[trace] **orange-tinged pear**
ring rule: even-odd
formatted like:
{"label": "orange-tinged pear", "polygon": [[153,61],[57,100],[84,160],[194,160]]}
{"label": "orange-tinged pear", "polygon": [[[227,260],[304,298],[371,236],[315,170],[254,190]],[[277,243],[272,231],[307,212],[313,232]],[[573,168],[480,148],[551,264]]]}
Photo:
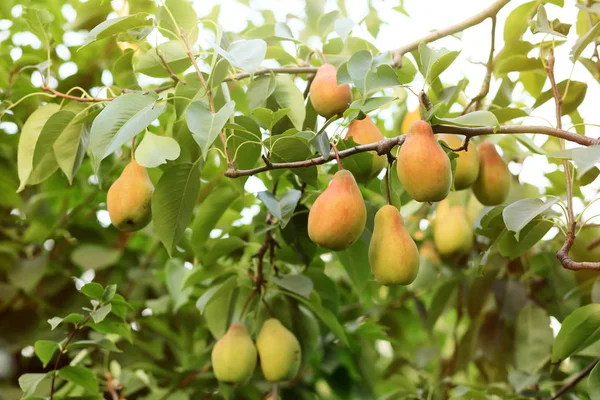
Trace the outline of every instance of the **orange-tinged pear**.
{"label": "orange-tinged pear", "polygon": [[308,232],[310,239],[320,246],[331,250],[340,251],[350,247],[360,236],[365,228],[366,220],[366,209],[362,195],[351,172],[347,170],[340,170],[333,177],[332,181],[328,187],[315,201],[310,210],[308,218]]}
{"label": "orange-tinged pear", "polygon": [[406,228],[398,209],[391,205],[385,205],[375,214],[374,227],[368,253],[370,266],[377,282],[384,285],[407,285],[413,282],[418,274],[420,261],[418,248]]}
{"label": "orange-tinged pear", "polygon": [[143,167],[133,159],[124,169],[120,177],[112,184],[107,193],[107,207],[112,224],[118,229],[125,232],[129,232],[138,230],[146,226],[151,221],[151,201],[154,187],[145,168]]}
{"label": "orange-tinged pear", "polygon": [[215,345],[211,354],[211,360],[214,373],[217,379],[221,382],[241,384],[246,383],[253,373],[257,363],[257,350],[245,326],[241,323],[233,323],[230,327],[227,332]]}
{"label": "orange-tinged pear", "polygon": [[[384,136],[368,115],[365,119],[352,121],[346,135],[346,139],[352,138],[355,143],[362,144],[367,144],[377,142],[384,139]],[[380,156],[374,151],[372,151],[373,156],[373,161],[371,169],[367,171],[358,170],[354,163],[346,162],[343,163],[344,167],[351,171],[358,182],[367,182],[378,175],[386,165],[388,159],[384,156]]]}
{"label": "orange-tinged pear", "polygon": [[439,203],[433,224],[434,242],[439,254],[443,256],[448,256],[456,254],[467,254],[472,248],[474,236],[472,226],[469,221],[465,207],[462,205],[451,205],[448,198]]}
{"label": "orange-tinged pear", "polygon": [[[462,190],[472,186],[479,174],[479,152],[476,146],[472,144],[468,146],[468,151],[463,150],[455,153],[459,156],[456,160],[456,167],[454,177],[454,190]],[[450,147],[455,149],[460,147],[463,142],[457,135],[451,134],[438,134],[438,140],[442,140],[447,143]]]}
{"label": "orange-tinged pear", "polygon": [[511,175],[505,162],[496,150],[495,145],[491,142],[483,142],[479,145],[480,157],[480,164],[479,175],[472,188],[474,194],[481,204],[488,206],[493,206],[502,204],[508,196],[510,190],[511,180]]}
{"label": "orange-tinged pear", "polygon": [[429,124],[422,120],[418,120],[412,124],[407,133],[405,140],[398,153],[397,172],[400,181],[410,196],[415,200],[421,202],[435,202],[444,199],[449,193],[452,183],[452,176],[450,160],[436,139]]}
{"label": "orange-tinged pear", "polygon": [[316,112],[322,116],[328,119],[337,114],[342,115],[352,102],[352,92],[349,84],[338,85],[337,80],[337,69],[332,65],[326,63],[319,67],[310,88],[310,100]]}

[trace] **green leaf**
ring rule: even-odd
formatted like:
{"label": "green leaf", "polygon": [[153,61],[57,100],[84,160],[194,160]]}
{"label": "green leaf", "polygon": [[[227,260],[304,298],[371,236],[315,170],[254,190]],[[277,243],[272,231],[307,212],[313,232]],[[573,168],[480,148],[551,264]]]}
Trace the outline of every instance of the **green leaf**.
{"label": "green leaf", "polygon": [[401,84],[399,80],[395,70],[390,66],[386,64],[381,64],[376,68],[376,72],[371,70],[367,72],[365,86],[365,92],[370,93],[378,91],[382,89],[399,86]]}
{"label": "green leaf", "polygon": [[351,247],[343,251],[335,253],[339,259],[356,289],[358,293],[362,293],[366,285],[371,278],[371,271],[369,267],[368,252],[368,243],[359,238]]}
{"label": "green leaf", "polygon": [[460,53],[460,51],[452,51],[442,55],[434,61],[431,65],[429,69],[426,77],[428,82],[431,84],[454,62]]}
{"label": "green leaf", "polygon": [[23,392],[23,396],[22,399],[26,399],[34,397],[37,388],[41,382],[50,377],[51,372],[49,373],[27,373],[20,376],[18,380],[19,386]]}
{"label": "green leaf", "polygon": [[116,264],[121,258],[122,254],[122,250],[113,248],[108,248],[103,246],[92,244],[81,244],[72,252],[70,258],[73,263],[84,270],[90,269],[97,270],[101,270]]}
{"label": "green leaf", "polygon": [[29,7],[23,7],[23,12],[21,17],[25,22],[32,33],[40,39],[45,48],[49,47],[51,39],[51,36],[49,30],[54,17],[48,10]]}
{"label": "green leaf", "polygon": [[107,303],[111,301],[114,297],[116,293],[117,287],[116,283],[111,285],[108,285],[105,289],[102,297],[102,301],[103,303]]}
{"label": "green leaf", "polygon": [[88,297],[99,301],[101,300],[104,293],[104,288],[99,284],[94,282],[90,282],[81,287],[80,292]]}
{"label": "green leaf", "polygon": [[97,392],[99,388],[98,382],[96,377],[92,370],[88,369],[84,367],[76,366],[65,366],[58,371],[58,376],[76,385],[83,387],[86,391],[93,392]]}
{"label": "green leaf", "polygon": [[200,188],[200,169],[197,163],[181,163],[170,168],[160,178],[152,198],[152,213],[154,230],[171,256],[174,249],[191,219],[194,207]]}
{"label": "green leaf", "polygon": [[440,118],[436,116],[432,119],[432,125],[443,124],[448,124],[458,126],[474,127],[481,126],[493,126],[499,129],[500,125],[498,120],[494,114],[488,111],[476,111],[454,118]]}
{"label": "green leaf", "polygon": [[230,62],[233,66],[251,73],[254,73],[265,59],[267,48],[267,43],[261,39],[252,39],[248,40],[240,40],[235,42],[230,45],[227,51],[225,51],[218,46],[215,46],[215,50],[222,56]]}
{"label": "green leaf", "polygon": [[99,323],[103,321],[110,312],[111,312],[112,308],[111,304],[104,304],[97,309],[91,312],[91,316],[93,320],[95,323]]}
{"label": "green leaf", "polygon": [[206,160],[209,149],[234,111],[235,106],[235,102],[231,101],[227,103],[215,114],[210,111],[205,103],[200,101],[195,101],[190,104],[186,111],[187,124],[194,138],[201,147],[203,159]]}
{"label": "green leaf", "polygon": [[591,400],[600,400],[600,363],[597,363],[593,370],[591,372],[588,378],[588,393]]}
{"label": "green leaf", "polygon": [[[574,111],[584,100],[587,89],[587,84],[579,81],[571,81],[565,80],[557,84],[559,93],[563,99],[562,108],[562,115],[567,115]],[[549,100],[553,98],[553,93],[551,88],[538,96],[534,105],[533,108],[537,108]],[[567,87],[567,83],[569,88],[565,97],[565,91]]]}
{"label": "green leaf", "polygon": [[122,55],[118,58],[116,60],[112,66],[111,71],[115,85],[121,88],[135,89],[137,90],[141,89],[134,71],[133,64],[133,56],[136,52],[132,49],[126,49]]}
{"label": "green leaf", "polygon": [[225,333],[228,327],[229,317],[233,304],[234,304],[237,291],[237,279],[234,275],[227,279],[227,280],[217,287],[211,288],[201,297],[197,300],[196,306],[204,316],[208,327],[212,334],[216,338],[221,338]]}
{"label": "green leaf", "polygon": [[552,344],[554,339],[549,317],[545,310],[537,306],[532,303],[528,303],[519,313],[517,320],[515,344],[516,364],[518,370],[532,374],[537,372],[550,358]]}
{"label": "green leaf", "polygon": [[78,123],[76,118],[69,123],[69,124],[55,141],[53,145],[54,156],[60,168],[67,177],[71,185],[73,179],[80,167],[86,152],[89,140],[90,130],[91,125],[88,123]]}
{"label": "green leaf", "polygon": [[600,146],[589,146],[591,147],[569,149],[563,150],[549,154],[548,158],[572,159],[577,167],[577,175],[579,179],[585,174],[596,166],[600,161]]}
{"label": "green leaf", "polygon": [[304,98],[302,93],[295,84],[292,78],[289,76],[278,75],[275,79],[276,84],[273,92],[273,96],[281,110],[289,107],[290,111],[287,116],[290,120],[296,129],[301,130],[306,115],[306,111],[304,105]]}
{"label": "green leaf", "polygon": [[317,22],[317,31],[319,35],[324,39],[328,34],[332,32],[334,27],[334,24],[341,14],[340,10],[334,10],[320,16]]}
{"label": "green leaf", "polygon": [[273,282],[279,286],[294,293],[298,294],[308,299],[309,298],[313,288],[313,283],[311,279],[306,276],[302,275],[285,275],[280,277],[274,277]]}
{"label": "green leaf", "polygon": [[158,96],[154,93],[144,94],[136,92],[123,95],[110,102],[95,119],[92,125],[90,135],[90,147],[94,160],[94,167],[97,172],[101,161],[146,128],[166,110],[166,103],[157,102]]}
{"label": "green leaf", "polygon": [[564,38],[568,34],[571,25],[561,23],[557,18],[553,21],[548,21],[547,14],[543,5],[540,5],[537,11],[538,19],[532,22],[532,33],[545,33]]}
{"label": "green leaf", "polygon": [[[304,136],[300,132],[295,134],[283,134],[272,137],[266,139],[264,143],[271,155],[272,162],[286,162],[306,160],[313,157],[313,152],[309,143]],[[318,174],[316,166],[311,166],[313,167],[293,169],[292,172],[308,183],[316,187]]]}
{"label": "green leaf", "polygon": [[223,215],[241,194],[228,186],[222,186],[211,192],[201,204],[197,212],[191,227],[192,229],[192,241],[197,257],[204,244],[209,237],[210,233]]}
{"label": "green leaf", "polygon": [[528,116],[528,113],[524,110],[516,108],[499,108],[497,109],[490,110],[496,117],[499,123],[501,124],[505,122],[524,117]]}
{"label": "green leaf", "polygon": [[554,342],[552,350],[552,363],[558,363],[580,350],[581,350],[597,341],[600,337],[600,304],[589,304],[575,310],[562,321],[561,328]]}
{"label": "green leaf", "polygon": [[276,198],[270,191],[262,191],[257,194],[258,198],[265,204],[273,216],[279,220],[282,228],[286,228],[285,227],[291,218],[296,207],[300,199],[302,193],[299,190],[289,189],[279,202]]}
{"label": "green leaf", "polygon": [[154,168],[160,165],[167,163],[167,160],[175,160],[179,157],[181,149],[176,140],[170,137],[156,135],[148,131],[144,136],[143,140],[135,150],[135,160],[144,167],[149,168]]}
{"label": "green leaf", "polygon": [[356,25],[354,21],[352,19],[348,18],[340,18],[335,21],[334,26],[335,31],[344,41]]}
{"label": "green leaf", "polygon": [[84,317],[82,314],[76,313],[71,313],[64,318],[56,317],[47,320],[47,321],[51,326],[51,330],[53,330],[59,325],[64,322],[67,323],[72,323],[76,325],[82,321],[83,321]]}
{"label": "green leaf", "polygon": [[43,253],[40,255],[32,259],[22,259],[17,267],[12,269],[8,273],[8,277],[9,281],[13,286],[22,290],[26,293],[32,293],[44,276],[48,262],[48,253]]}
{"label": "green leaf", "polygon": [[[162,34],[165,34],[174,39],[178,38],[179,32],[178,27],[186,32],[190,43],[195,43],[198,36],[198,16],[194,9],[188,0],[166,0],[165,5],[158,10],[157,14],[159,21],[159,25],[170,32],[161,31]],[[177,23],[177,27],[173,22],[173,18]],[[164,8],[167,7],[170,13]]]}
{"label": "green leaf", "polygon": [[158,54],[161,54],[167,62],[170,69],[176,74],[182,73],[191,66],[191,61],[182,43],[178,40],[172,40],[161,44],[154,48],[150,49],[138,57],[135,67],[135,71],[149,76],[158,78],[162,77],[166,78],[170,76],[163,62]]}
{"label": "green leaf", "polygon": [[536,217],[520,231],[518,241],[515,237],[509,230],[505,229],[498,238],[498,251],[504,256],[513,259],[523,254],[541,240],[546,233],[553,227],[553,223],[550,221],[540,219],[542,218]]}
{"label": "green leaf", "polygon": [[520,72],[525,71],[540,70],[544,70],[544,66],[539,58],[529,58],[525,55],[517,54],[504,59],[500,62],[498,64],[496,68],[496,73],[501,75],[516,71]]}
{"label": "green leaf", "polygon": [[96,41],[113,36],[119,33],[140,28],[141,27],[152,26],[153,20],[147,17],[151,16],[145,12],[132,15],[109,19],[101,23],[91,30],[85,39],[83,44],[80,49]]}
{"label": "green leaf", "polygon": [[34,347],[35,353],[42,363],[44,368],[47,366],[50,361],[57,350],[59,350],[59,344],[55,342],[46,340],[39,340],[35,342]]}
{"label": "green leaf", "polygon": [[371,52],[367,50],[360,50],[352,55],[347,64],[347,69],[353,84],[362,94],[366,93],[367,88],[366,83],[367,75],[371,68],[373,62],[373,58]]}
{"label": "green leaf", "polygon": [[59,111],[60,107],[58,104],[48,104],[35,110],[29,117],[22,128],[19,139],[17,160],[18,172],[20,183],[18,192],[22,191],[25,187],[33,170],[33,161],[36,144],[41,134],[43,128],[52,115]]}
{"label": "green leaf", "polygon": [[131,328],[129,324],[123,321],[114,315],[109,313],[104,320],[99,323],[95,323],[90,319],[86,325],[91,327],[95,331],[106,334],[115,334],[131,342],[132,340]]}
{"label": "green leaf", "polygon": [[546,201],[536,198],[531,198],[519,200],[505,207],[502,214],[505,223],[508,230],[515,232],[515,238],[519,241],[519,234],[522,229],[537,216],[547,211],[560,200],[558,197],[550,196]]}
{"label": "green leaf", "polygon": [[112,341],[104,338],[99,340],[83,340],[75,342],[70,343],[67,348],[69,350],[75,350],[87,348],[98,348],[106,350],[113,352],[121,352]]}
{"label": "green leaf", "polygon": [[193,288],[191,287],[184,288],[184,284],[191,271],[185,268],[183,261],[179,259],[174,258],[167,261],[165,268],[166,285],[169,293],[173,301],[173,312],[177,312],[179,308],[186,304],[192,292]]}
{"label": "green leaf", "polygon": [[266,107],[267,102],[267,98],[271,96],[274,92],[276,87],[276,81],[274,75],[270,75],[265,77],[260,77],[252,81],[249,85],[247,91],[248,107],[252,110],[258,108],[262,108]]}
{"label": "green leaf", "polygon": [[504,43],[509,44],[517,42],[525,32],[527,30],[529,18],[537,2],[531,1],[517,7],[510,13],[505,22],[504,35]]}
{"label": "green leaf", "polygon": [[573,63],[578,60],[581,54],[588,45],[597,37],[600,32],[600,22],[598,22],[583,36],[579,38],[572,48],[570,54],[570,58]]}
{"label": "green leaf", "polygon": [[291,110],[288,108],[281,109],[274,112],[270,109],[266,108],[256,108],[252,110],[252,114],[259,123],[263,128],[270,131],[275,124],[282,118],[288,114]]}

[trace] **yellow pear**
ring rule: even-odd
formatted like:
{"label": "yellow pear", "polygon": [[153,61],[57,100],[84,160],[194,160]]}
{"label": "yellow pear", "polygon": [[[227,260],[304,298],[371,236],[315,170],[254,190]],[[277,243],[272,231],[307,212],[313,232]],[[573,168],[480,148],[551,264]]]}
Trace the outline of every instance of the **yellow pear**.
{"label": "yellow pear", "polygon": [[481,211],[484,207],[477,199],[471,192],[471,194],[467,202],[466,211],[467,209],[467,216],[470,223],[473,227],[473,225],[477,219]]}
{"label": "yellow pear", "polygon": [[479,145],[480,159],[480,164],[479,175],[472,187],[473,192],[481,204],[488,206],[493,206],[502,204],[506,199],[510,191],[511,177],[507,164],[497,152],[494,144],[490,142],[483,142]]}
{"label": "yellow pear", "polygon": [[407,133],[411,125],[415,122],[421,119],[421,117],[419,107],[415,108],[417,109],[411,111],[407,111],[402,121],[401,128],[401,133]]}
{"label": "yellow pear", "polygon": [[301,347],[296,337],[276,319],[272,318],[265,321],[258,335],[256,343],[260,360],[261,369],[265,378],[271,382],[277,382],[294,378],[298,373],[301,362]]}
{"label": "yellow pear", "polygon": [[407,285],[413,282],[418,274],[420,261],[418,248],[408,232],[399,211],[393,205],[385,205],[375,214],[374,227],[368,253],[370,266],[377,282],[384,285]]}
{"label": "yellow pear", "polygon": [[444,199],[449,193],[452,183],[452,176],[450,160],[436,139],[429,124],[419,119],[411,125],[406,135],[405,140],[398,153],[397,168],[398,177],[408,194],[415,200],[421,202],[435,202]]}
{"label": "yellow pear", "polygon": [[151,201],[154,187],[145,168],[140,165],[133,159],[124,169],[121,175],[111,186],[108,191],[107,198],[107,207],[112,224],[118,229],[125,232],[129,232],[138,230],[146,226],[151,221]]}
{"label": "yellow pear", "polygon": [[230,327],[227,332],[215,345],[211,354],[211,360],[214,373],[217,379],[221,382],[242,384],[248,381],[253,373],[257,363],[257,350],[245,326],[241,323],[233,323]]}
{"label": "yellow pear", "polygon": [[309,212],[308,219],[308,234],[311,240],[320,246],[331,250],[340,251],[350,247],[360,236],[365,228],[366,220],[366,209],[362,195],[351,172],[343,169],[336,173],[327,189],[316,199]]}
{"label": "yellow pear", "polygon": [[[479,173],[479,152],[476,146],[472,144],[470,144],[467,151],[463,150],[457,153],[456,166],[454,177],[454,186],[455,190],[463,190],[473,185]],[[455,149],[462,146],[463,140],[456,135],[452,134],[438,134],[438,140],[443,140],[450,147]]]}
{"label": "yellow pear", "polygon": [[464,205],[450,205],[449,199],[444,199],[438,206],[433,224],[434,242],[439,254],[443,256],[449,256],[455,254],[467,254],[472,248],[474,236],[472,226],[468,218]]}
{"label": "yellow pear", "polygon": [[310,100],[316,112],[322,116],[328,119],[337,114],[342,115],[352,102],[352,92],[349,84],[338,85],[337,80],[337,69],[332,65],[326,63],[319,67],[310,88]]}
{"label": "yellow pear", "polygon": [[[367,144],[380,141],[384,139],[384,136],[368,115],[365,119],[352,121],[346,135],[346,139],[352,138],[355,143],[362,144]],[[375,151],[371,151],[374,157],[371,169],[367,171],[362,171],[355,167],[353,163],[346,161],[343,163],[344,167],[351,171],[358,182],[367,182],[377,176],[386,165],[387,163],[387,156],[379,156]]]}

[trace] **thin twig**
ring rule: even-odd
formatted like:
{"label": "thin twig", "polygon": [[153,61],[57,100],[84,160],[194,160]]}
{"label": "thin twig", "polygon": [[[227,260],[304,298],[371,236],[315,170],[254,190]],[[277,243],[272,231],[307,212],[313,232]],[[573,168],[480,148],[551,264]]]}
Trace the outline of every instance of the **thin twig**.
{"label": "thin twig", "polygon": [[466,108],[464,113],[468,112],[473,105],[475,110],[479,110],[481,105],[482,100],[488,95],[490,87],[491,79],[493,74],[494,60],[495,44],[496,22],[496,17],[495,15],[491,17],[492,24],[491,29],[491,42],[490,51],[488,59],[486,66],[487,70],[481,89],[478,95],[474,97]]}
{"label": "thin twig", "polygon": [[486,18],[495,16],[510,0],[497,0],[484,10],[465,20],[459,23],[431,33],[404,46],[393,51],[392,54],[394,62],[393,67],[401,67],[402,61],[402,56],[407,53],[417,49],[420,43],[430,43],[447,36],[463,31],[468,28],[476,25],[484,21]]}
{"label": "thin twig", "polygon": [[195,379],[200,375],[210,370],[211,364],[209,363],[199,370],[191,374],[182,380],[178,385],[174,387],[168,392],[163,396],[161,400],[166,400],[174,393],[179,389],[184,388],[187,386]]}
{"label": "thin twig", "polygon": [[168,62],[164,56],[161,51],[157,50],[157,54],[163,64],[163,65],[169,74],[171,78],[175,83],[179,83],[180,81],[183,85],[187,84],[185,80],[180,79],[173,71],[169,65]]}
{"label": "thin twig", "polygon": [[79,97],[66,94],[58,91],[53,88],[46,85],[41,85],[40,89],[47,91],[58,97],[67,99],[80,102],[96,103],[103,102],[109,102],[117,98],[116,97],[108,98],[84,97]]}
{"label": "thin twig", "polygon": [[388,163],[388,168],[387,166],[385,177],[386,185],[386,189],[387,201],[390,206],[392,204],[391,197],[391,193],[390,174],[390,169],[392,168],[392,164],[390,163]]}
{"label": "thin twig", "polygon": [[597,364],[600,362],[600,356],[587,366],[580,372],[570,381],[561,388],[552,398],[552,400],[555,400],[559,398],[569,390],[574,387],[577,383],[587,376],[595,366]]}
{"label": "thin twig", "polygon": [[337,162],[338,168],[338,170],[342,170],[343,168],[343,167],[339,154],[338,150],[336,145],[332,142],[330,144],[333,149],[335,157]]}
{"label": "thin twig", "polygon": [[237,74],[233,76],[224,79],[225,82],[230,81],[234,81],[244,79],[250,77],[254,77],[269,74],[315,74],[319,68],[316,67],[280,67],[276,68],[267,68],[261,69],[251,74],[246,72]]}

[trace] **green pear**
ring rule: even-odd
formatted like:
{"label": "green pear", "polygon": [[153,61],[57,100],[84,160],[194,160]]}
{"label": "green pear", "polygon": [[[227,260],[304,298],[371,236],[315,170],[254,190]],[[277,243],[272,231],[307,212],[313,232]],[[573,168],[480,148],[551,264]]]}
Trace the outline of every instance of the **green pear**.
{"label": "green pear", "polygon": [[418,274],[420,261],[418,248],[405,227],[399,211],[393,205],[385,205],[375,214],[374,227],[368,253],[370,266],[377,282],[384,285],[407,285],[413,282]]}
{"label": "green pear", "polygon": [[[455,190],[462,190],[472,186],[479,174],[479,152],[476,145],[470,144],[467,151],[463,150],[457,153],[456,166],[454,177],[454,186]],[[438,140],[442,140],[452,148],[456,149],[462,146],[463,140],[456,135],[452,134],[438,134]]]}
{"label": "green pear", "polygon": [[112,184],[107,193],[107,207],[112,224],[118,229],[125,232],[136,231],[146,226],[151,221],[151,201],[154,187],[145,168],[140,165],[133,159],[124,169],[120,177]]}
{"label": "green pear", "polygon": [[247,382],[253,373],[257,363],[257,350],[245,326],[241,323],[233,323],[230,327],[227,332],[215,345],[212,351],[211,356],[212,365],[215,376],[221,382],[240,384]]}
{"label": "green pear", "polygon": [[510,190],[511,180],[511,176],[507,164],[497,152],[494,144],[486,141],[479,144],[480,158],[480,164],[479,175],[472,187],[473,192],[481,204],[488,206],[493,206],[502,204],[508,196]]}
{"label": "green pear", "polygon": [[469,253],[473,245],[474,234],[464,206],[460,205],[449,205],[449,200],[445,199],[439,204],[433,224],[434,242],[439,254],[443,256],[448,256],[456,254],[465,254]]}
{"label": "green pear", "polygon": [[320,246],[331,250],[340,251],[350,247],[360,236],[365,228],[366,220],[366,209],[362,195],[351,172],[347,170],[341,170],[336,172],[328,188],[316,199],[309,212],[308,219],[308,234],[311,240]]}
{"label": "green pear", "polygon": [[452,185],[452,174],[450,160],[436,139],[429,124],[419,119],[411,125],[408,131],[404,142],[398,154],[397,167],[398,177],[408,194],[415,200],[421,202],[435,202],[444,199],[448,194]]}
{"label": "green pear", "polygon": [[338,85],[337,80],[337,70],[333,65],[325,63],[319,67],[310,87],[310,100],[316,112],[322,116],[328,119],[336,115],[342,115],[352,102],[352,92],[349,84]]}
{"label": "green pear", "polygon": [[[368,115],[364,119],[352,121],[346,135],[346,139],[352,138],[355,143],[360,144],[370,144],[384,139],[384,136]],[[365,183],[376,177],[387,164],[387,156],[380,156],[374,151],[372,151],[373,157],[373,161],[371,169],[366,171],[361,171],[357,169],[353,163],[346,160],[343,161],[344,168],[346,168],[351,171],[357,180],[357,181]]]}
{"label": "green pear", "polygon": [[266,380],[273,382],[292,379],[298,374],[301,362],[301,347],[296,337],[276,319],[272,318],[264,322],[259,334],[256,343],[260,360],[261,369]]}

